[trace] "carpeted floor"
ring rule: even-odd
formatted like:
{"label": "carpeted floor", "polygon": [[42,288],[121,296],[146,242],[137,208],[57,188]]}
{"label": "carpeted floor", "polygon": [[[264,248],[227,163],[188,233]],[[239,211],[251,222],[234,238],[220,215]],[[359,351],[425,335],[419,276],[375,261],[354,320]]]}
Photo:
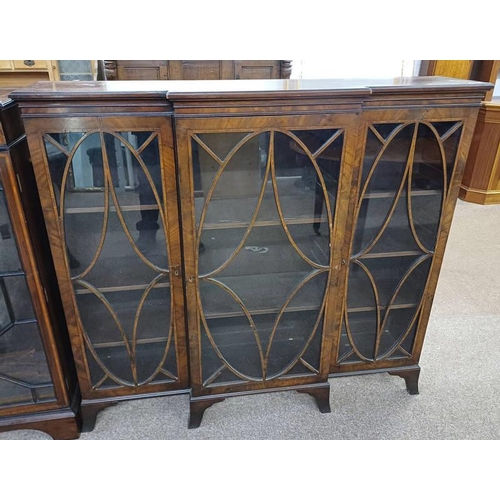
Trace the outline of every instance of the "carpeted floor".
{"label": "carpeted floor", "polygon": [[[132,401],[111,407],[99,413],[95,431],[81,435],[82,440],[128,439],[432,439],[500,439],[500,206],[480,206],[459,201],[450,236],[421,360],[420,396],[409,396],[402,379],[384,374],[331,379],[331,414],[320,414],[311,396],[292,391],[253,396],[229,398],[207,410],[200,429],[187,430],[188,395]],[[0,434],[0,439],[50,439],[46,434],[36,431],[15,431]]]}

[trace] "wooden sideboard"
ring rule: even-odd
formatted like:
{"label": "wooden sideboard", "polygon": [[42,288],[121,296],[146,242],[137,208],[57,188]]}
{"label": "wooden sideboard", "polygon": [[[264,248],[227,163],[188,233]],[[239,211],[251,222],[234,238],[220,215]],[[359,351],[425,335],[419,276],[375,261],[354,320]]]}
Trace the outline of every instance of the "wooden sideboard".
{"label": "wooden sideboard", "polygon": [[277,60],[273,61],[265,60],[169,60],[104,60],[105,80],[210,80],[255,79],[287,79],[291,76],[292,60]]}
{"label": "wooden sideboard", "polygon": [[58,439],[78,438],[80,432],[79,401],[75,370],[65,320],[46,233],[35,181],[29,157],[29,151],[18,107],[8,96],[9,91],[3,88],[0,92],[0,340],[0,431],[23,429],[41,430]]}
{"label": "wooden sideboard", "polygon": [[2,60],[0,63],[0,87],[9,88],[15,88],[27,86],[35,83],[39,81],[48,81],[59,80],[59,73],[57,61],[49,60]]}
{"label": "wooden sideboard", "polygon": [[465,201],[481,204],[495,204],[500,203],[500,60],[480,60],[470,61],[453,60],[449,61],[424,61],[422,68],[423,74],[434,75],[451,76],[487,82],[495,84],[495,89],[491,89],[486,95],[480,110],[468,160],[460,190],[459,197]]}
{"label": "wooden sideboard", "polygon": [[98,410],[126,399],[190,392],[190,427],[198,427],[207,408],[229,396],[293,389],[314,396],[321,412],[329,412],[329,377],[386,372],[403,378],[410,394],[418,393],[419,361],[444,252],[479,107],[492,84],[436,77],[415,77],[373,82],[322,80],[111,82],[38,84],[12,93],[22,111],[83,397],[82,410],[86,430],[92,430]]}

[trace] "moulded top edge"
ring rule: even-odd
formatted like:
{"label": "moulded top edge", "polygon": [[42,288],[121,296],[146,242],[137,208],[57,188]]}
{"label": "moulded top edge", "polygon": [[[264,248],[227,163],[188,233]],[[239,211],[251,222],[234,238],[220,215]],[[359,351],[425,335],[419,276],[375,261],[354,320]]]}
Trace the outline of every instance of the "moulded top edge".
{"label": "moulded top edge", "polygon": [[447,91],[459,93],[477,91],[485,92],[494,86],[489,83],[441,77],[400,77],[392,79],[312,79],[256,80],[189,80],[175,81],[171,80],[157,81],[109,81],[77,82],[73,81],[55,82],[39,82],[31,86],[19,89],[10,93],[10,97],[18,101],[27,100],[128,99],[160,99],[168,97],[171,101],[193,99],[199,100],[222,99],[256,99],[263,98],[284,99],[297,97],[362,96],[373,94],[386,94],[427,93]]}
{"label": "moulded top edge", "polygon": [[8,95],[16,101],[31,100],[65,100],[94,99],[104,100],[111,99],[128,99],[132,98],[149,99],[165,99],[168,91],[168,81],[53,81],[49,82],[45,81],[36,83],[32,85],[18,89]]}
{"label": "moulded top edge", "polygon": [[399,77],[391,79],[312,79],[290,80],[259,80],[193,81],[182,81],[170,82],[168,96],[169,100],[175,101],[180,100],[195,99],[199,100],[243,98],[249,99],[263,97],[278,98],[302,97],[353,96],[391,93],[398,94],[444,92],[465,92],[478,91],[485,92],[492,88],[492,84],[474,81],[441,77]]}
{"label": "moulded top edge", "polygon": [[366,82],[367,86],[371,89],[373,94],[395,92],[404,92],[406,91],[414,93],[422,92],[445,91],[467,92],[474,91],[482,91],[486,92],[494,87],[492,83],[471,80],[434,76],[427,76],[425,77],[404,77],[396,78],[392,81],[376,80]]}
{"label": "moulded top edge", "polygon": [[5,107],[11,103],[12,103],[12,99],[9,96],[10,93],[16,89],[12,88],[0,88],[0,107]]}

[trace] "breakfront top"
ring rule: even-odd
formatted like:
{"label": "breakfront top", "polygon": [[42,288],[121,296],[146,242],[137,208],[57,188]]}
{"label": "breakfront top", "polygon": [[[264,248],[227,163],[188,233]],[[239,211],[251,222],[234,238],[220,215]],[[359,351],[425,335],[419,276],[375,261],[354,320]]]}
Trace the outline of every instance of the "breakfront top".
{"label": "breakfront top", "polygon": [[14,91],[10,96],[19,101],[57,99],[58,101],[82,99],[125,99],[133,97],[150,98],[159,98],[166,97],[172,101],[189,98],[218,99],[222,98],[239,99],[253,98],[258,99],[284,99],[309,96],[314,97],[358,96],[382,95],[389,93],[406,95],[411,94],[424,96],[468,93],[475,91],[483,92],[493,87],[489,83],[441,77],[403,77],[391,79],[320,79],[266,80],[154,81],[46,82],[40,82],[31,86]]}

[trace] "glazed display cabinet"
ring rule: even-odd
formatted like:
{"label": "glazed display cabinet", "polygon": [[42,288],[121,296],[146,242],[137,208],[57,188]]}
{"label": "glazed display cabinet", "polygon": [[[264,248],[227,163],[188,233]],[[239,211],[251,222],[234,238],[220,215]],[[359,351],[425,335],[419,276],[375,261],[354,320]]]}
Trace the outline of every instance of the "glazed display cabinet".
{"label": "glazed display cabinet", "polygon": [[9,90],[0,90],[0,322],[0,431],[23,429],[32,429],[44,431],[56,439],[78,438],[80,429],[76,380],[59,293],[57,287],[41,211],[36,195],[37,190],[30,163],[28,148],[17,105],[8,96]]}
{"label": "glazed display cabinet", "polygon": [[83,396],[82,411],[87,430],[93,427],[96,413],[107,405],[135,397],[190,393],[190,428],[199,426],[205,409],[229,396],[293,389],[313,395],[321,412],[329,412],[329,377],[385,371],[403,377],[410,393],[418,393],[419,359],[458,191],[480,103],[490,84],[442,78],[414,78],[375,82],[285,80],[245,82],[113,82],[40,84],[13,93],[22,109]]}

